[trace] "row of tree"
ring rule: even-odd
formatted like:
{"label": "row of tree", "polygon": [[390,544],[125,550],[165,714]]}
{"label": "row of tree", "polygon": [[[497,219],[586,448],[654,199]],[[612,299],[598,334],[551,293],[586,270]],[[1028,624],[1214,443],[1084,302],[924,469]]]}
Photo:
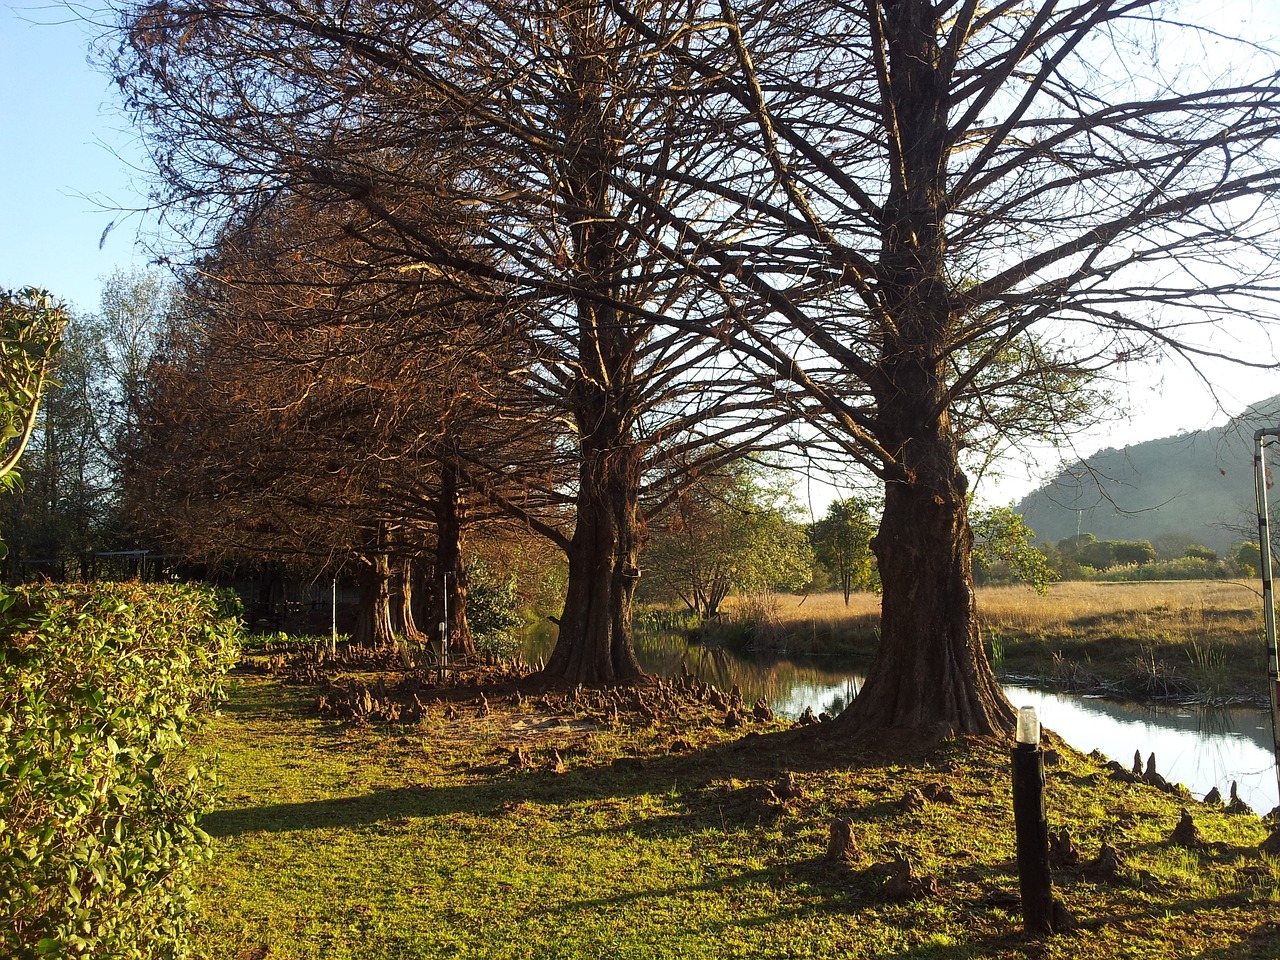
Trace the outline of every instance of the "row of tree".
{"label": "row of tree", "polygon": [[453,526],[503,517],[543,536],[567,554],[568,588],[547,680],[607,683],[638,675],[629,628],[647,526],[680,524],[681,494],[743,456],[786,447],[822,464],[861,470],[883,488],[883,512],[872,545],[883,586],[882,648],[842,728],[1007,731],[1014,717],[983,656],[974,607],[969,478],[1018,437],[1066,436],[1097,409],[1099,375],[1159,349],[1199,357],[1222,317],[1273,318],[1280,93],[1274,59],[1254,46],[1236,47],[1240,77],[1205,78],[1201,57],[1177,58],[1207,34],[1160,16],[1156,0],[1038,0],[1030,6],[957,0],[679,2],[448,0],[444,2],[122,2],[108,60],[152,154],[158,209],[195,244],[182,283],[185,322],[156,368],[136,462],[165,529],[214,531],[209,548],[286,551],[328,564],[358,548],[377,584],[390,580],[382,558],[435,541],[437,571],[462,589]]}

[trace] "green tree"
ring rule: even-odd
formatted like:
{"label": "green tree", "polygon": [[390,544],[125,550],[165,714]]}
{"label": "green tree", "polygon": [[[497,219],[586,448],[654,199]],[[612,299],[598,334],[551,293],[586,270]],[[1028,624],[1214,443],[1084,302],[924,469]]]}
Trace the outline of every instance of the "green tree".
{"label": "green tree", "polygon": [[734,591],[748,594],[803,587],[812,573],[813,554],[802,527],[795,520],[798,511],[787,486],[770,477],[766,470],[739,462],[690,484],[650,525],[646,554],[645,592],[653,599],[679,599],[704,619],[716,616],[723,601]]}
{"label": "green tree", "polygon": [[35,429],[42,395],[51,384],[54,365],[68,317],[65,306],[43,290],[25,288],[19,291],[0,290],[0,485],[12,487],[16,478],[13,472]]}
{"label": "green tree", "polygon": [[91,345],[87,352],[94,371],[85,388],[96,423],[99,445],[117,471],[117,487],[124,450],[133,448],[137,431],[140,400],[146,388],[148,368],[169,331],[172,320],[173,285],[165,276],[155,271],[136,268],[117,269],[104,278],[98,311],[84,320],[85,336]]}
{"label": "green tree", "polygon": [[1076,555],[1080,564],[1098,570],[1106,570],[1115,564],[1115,545],[1113,541],[1106,540],[1100,541],[1095,540],[1082,545]]}
{"label": "green tree", "polygon": [[[148,366],[170,324],[170,286],[159,273],[135,269],[117,270],[105,278],[98,312],[66,316],[57,358],[57,382],[49,385],[31,432],[23,464],[23,488],[0,510],[0,525],[17,561],[75,558],[95,549],[114,549],[128,544],[118,522],[124,484],[123,455],[135,440],[140,397],[144,392]],[[46,565],[41,572],[57,573]]]}
{"label": "green tree", "polygon": [[879,590],[879,581],[871,541],[877,531],[872,516],[873,505],[867,500],[855,497],[834,501],[829,507],[826,516],[811,526],[809,536],[817,559],[832,575],[840,587],[847,606],[853,590]]}
{"label": "green tree", "polygon": [[0,528],[15,560],[25,560],[76,557],[95,549],[107,549],[116,490],[110,459],[100,443],[93,405],[97,368],[93,357],[99,345],[79,316],[68,319],[57,361],[57,382],[46,391],[23,462],[21,488],[0,506]]}
{"label": "green tree", "polygon": [[[1157,553],[1153,545],[1147,541],[1113,541],[1112,547],[1115,563],[1122,565],[1129,565],[1149,563],[1156,559]],[[1211,559],[1217,559],[1215,554]]]}
{"label": "green tree", "polygon": [[525,624],[521,614],[517,574],[513,570],[501,575],[480,557],[473,557],[467,567],[468,584],[467,607],[468,626],[473,636],[476,651],[491,657],[510,656],[520,648],[520,628]]}
{"label": "green tree", "polygon": [[1246,541],[1239,544],[1232,550],[1230,558],[1233,565],[1240,576],[1249,577],[1256,576],[1261,567],[1261,551],[1257,541]]}
{"label": "green tree", "polygon": [[1044,553],[1033,545],[1034,533],[1012,506],[971,509],[970,520],[974,535],[973,559],[975,583],[990,582],[1000,571],[1010,579],[1027,584],[1041,594],[1047,592],[1048,585],[1056,578]]}
{"label": "green tree", "polygon": [[1086,532],[1072,537],[1065,538],[1057,542],[1057,549],[1066,557],[1078,558],[1085,549],[1098,542],[1094,534]]}
{"label": "green tree", "polygon": [[1217,562],[1218,558],[1217,551],[1199,544],[1192,544],[1187,546],[1183,554],[1184,557],[1196,559],[1200,559]]}
{"label": "green tree", "polygon": [[[36,428],[42,395],[53,382],[52,375],[68,316],[65,306],[43,290],[25,288],[19,291],[0,290],[0,490],[12,490],[17,484],[18,477],[15,468]],[[0,557],[7,555],[7,547],[0,540]]]}

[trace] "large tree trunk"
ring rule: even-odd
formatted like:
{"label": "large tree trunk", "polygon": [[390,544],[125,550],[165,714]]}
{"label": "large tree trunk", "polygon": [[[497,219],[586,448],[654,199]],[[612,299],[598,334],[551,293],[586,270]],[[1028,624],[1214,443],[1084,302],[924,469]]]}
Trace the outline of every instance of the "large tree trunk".
{"label": "large tree trunk", "polygon": [[636,341],[630,318],[607,302],[629,296],[624,285],[634,241],[615,222],[611,186],[619,143],[610,134],[616,126],[606,92],[615,79],[608,39],[599,36],[599,23],[591,6],[573,3],[564,6],[562,20],[573,55],[566,64],[572,78],[560,108],[566,143],[576,146],[559,171],[568,209],[581,212],[568,227],[570,259],[576,283],[577,373],[569,397],[581,445],[575,531],[568,548],[569,580],[557,644],[543,673],[548,680],[607,685],[642,675],[631,638],[632,604],[639,572],[642,525],[639,508],[641,453],[630,426],[635,412]]}
{"label": "large tree trunk", "polygon": [[408,640],[420,643],[426,638],[418,626],[414,610],[414,595],[415,565],[413,559],[405,558],[397,565],[395,581],[395,602],[393,610],[393,627]]}
{"label": "large tree trunk", "polygon": [[446,459],[441,468],[441,485],[436,507],[436,528],[437,532],[431,630],[438,639],[439,623],[447,623],[450,658],[474,658],[476,650],[467,617],[468,580],[463,554],[463,530],[466,519],[466,506],[455,465]]}
{"label": "large tree trunk", "polygon": [[895,167],[885,208],[880,267],[880,297],[886,319],[875,388],[878,410],[875,433],[883,448],[897,457],[887,468],[886,501],[879,533],[872,543],[883,583],[881,641],[862,691],[838,721],[839,729],[864,734],[902,727],[926,736],[947,732],[986,735],[1011,732],[1015,715],[993,675],[979,639],[972,579],[972,536],[966,509],[967,480],[959,467],[947,406],[947,360],[955,306],[946,258],[949,62],[939,46],[935,5],[921,0],[904,0],[884,7],[883,69],[892,80],[886,122]]}
{"label": "large tree trunk", "polygon": [[575,531],[570,545],[568,589],[557,644],[542,675],[549,679],[573,683],[608,684],[642,675],[632,644],[631,624],[634,593],[639,575],[638,561],[641,543],[641,524],[639,514],[639,455],[634,445],[601,443],[598,435],[584,443]]}
{"label": "large tree trunk", "polygon": [[861,692],[837,722],[838,729],[860,733],[910,727],[925,736],[958,733],[986,735],[1009,733],[1016,718],[988,663],[979,637],[972,580],[971,554],[973,538],[966,515],[963,476],[955,465],[954,449],[947,439],[914,442],[926,449],[911,482],[889,482],[880,530],[872,545],[878,559],[883,584],[881,638],[877,654]]}
{"label": "large tree trunk", "polygon": [[375,648],[391,648],[396,642],[392,619],[392,572],[388,556],[384,553],[376,553],[370,559],[370,566],[364,570],[360,579],[360,596],[356,624],[353,634],[353,640],[357,645]]}

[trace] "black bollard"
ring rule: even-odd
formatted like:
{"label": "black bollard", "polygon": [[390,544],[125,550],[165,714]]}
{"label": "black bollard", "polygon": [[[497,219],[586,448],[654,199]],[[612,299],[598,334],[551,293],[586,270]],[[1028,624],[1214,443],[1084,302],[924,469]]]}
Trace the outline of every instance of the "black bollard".
{"label": "black bollard", "polygon": [[1033,707],[1023,707],[1019,712],[1018,741],[1012,752],[1013,799],[1018,869],[1025,931],[1035,936],[1053,933],[1053,901],[1050,875],[1048,829],[1045,807],[1045,777],[1043,752],[1039,745],[1039,724]]}

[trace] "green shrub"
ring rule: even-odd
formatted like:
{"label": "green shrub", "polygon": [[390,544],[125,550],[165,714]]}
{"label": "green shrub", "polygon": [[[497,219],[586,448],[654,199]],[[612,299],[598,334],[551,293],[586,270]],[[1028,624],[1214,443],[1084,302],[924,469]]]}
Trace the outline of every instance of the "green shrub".
{"label": "green shrub", "polygon": [[513,656],[520,648],[520,632],[525,622],[521,614],[517,577],[513,571],[504,576],[491,569],[482,559],[476,558],[468,567],[467,619],[477,651],[492,658]]}
{"label": "green shrub", "polygon": [[212,801],[213,776],[182,755],[191,724],[223,699],[223,677],[234,661],[240,628],[231,600],[206,588],[179,585],[149,586],[127,583],[25,587],[4,595],[10,606],[0,617],[0,956],[170,957],[183,955],[189,897],[185,876],[209,844],[196,822]]}
{"label": "green shrub", "polygon": [[1184,557],[1179,559],[1118,567],[1114,567],[1104,573],[1091,578],[1101,582],[1145,581],[1166,580],[1198,580],[1221,579],[1228,577],[1227,569],[1219,562],[1193,557]]}

